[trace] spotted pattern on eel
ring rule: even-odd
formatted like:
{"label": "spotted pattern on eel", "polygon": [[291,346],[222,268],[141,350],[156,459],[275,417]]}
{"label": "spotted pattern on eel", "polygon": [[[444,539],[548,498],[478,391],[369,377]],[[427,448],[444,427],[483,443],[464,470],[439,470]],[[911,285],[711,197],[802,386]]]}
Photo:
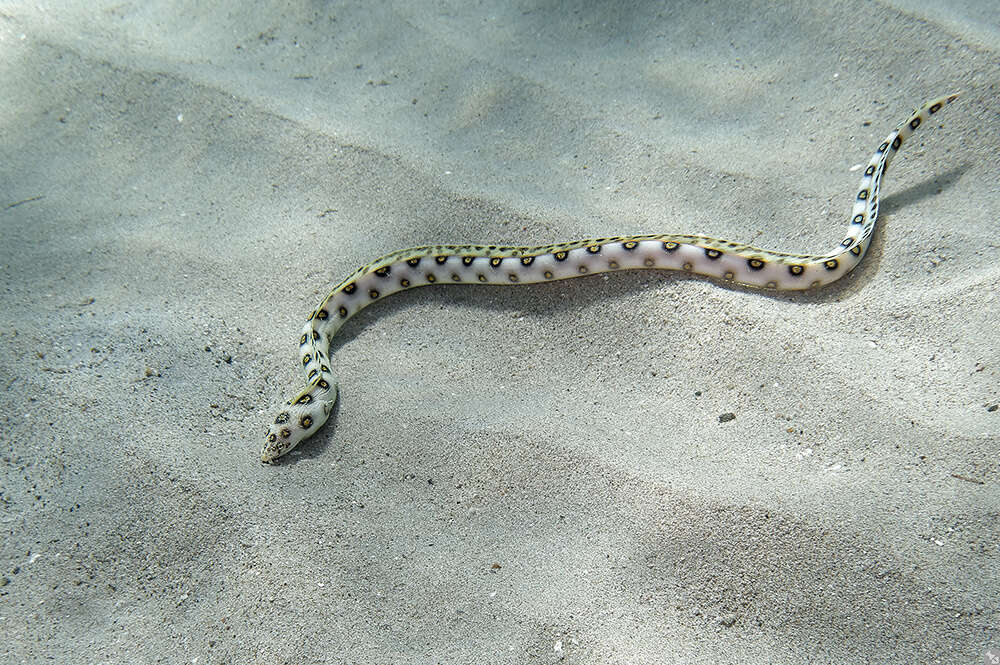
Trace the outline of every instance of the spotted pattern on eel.
{"label": "spotted pattern on eel", "polygon": [[531,284],[593,274],[636,269],[679,270],[742,285],[780,291],[797,291],[820,287],[840,279],[858,265],[867,250],[876,225],[882,177],[897,151],[916,129],[958,96],[951,95],[928,101],[886,137],[866,165],[845,235],[834,250],[821,255],[795,254],[760,249],[745,244],[695,235],[647,235],[594,238],[543,246],[433,245],[394,251],[362,267],[334,288],[310,315],[300,335],[298,350],[307,385],[283,405],[266,433],[260,461],[272,463],[312,435],[326,422],[339,393],[329,354],[331,339],[349,318],[367,306],[399,291],[435,284]]}

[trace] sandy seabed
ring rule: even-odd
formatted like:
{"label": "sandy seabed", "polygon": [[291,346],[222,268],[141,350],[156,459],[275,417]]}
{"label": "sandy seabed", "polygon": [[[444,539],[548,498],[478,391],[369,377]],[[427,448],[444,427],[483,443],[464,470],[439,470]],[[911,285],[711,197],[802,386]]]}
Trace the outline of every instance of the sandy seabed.
{"label": "sandy seabed", "polygon": [[[1000,288],[1000,25],[992,2],[695,3],[685,2],[120,3],[98,2],[0,4],[0,378],[1,660],[6,663],[977,663],[1000,648]],[[854,274],[821,292],[785,296],[738,289],[674,273],[636,272],[535,286],[419,288],[371,307],[347,325],[333,347],[342,396],[330,424],[275,467],[258,463],[262,434],[275,406],[297,390],[296,339],[303,320],[329,289],[358,266],[393,249],[436,242],[528,244],[637,233],[697,233],[793,252],[824,252],[841,240],[862,164],[886,134],[925,99],[959,90],[963,96],[906,144],[884,180],[880,227],[872,250]]]}

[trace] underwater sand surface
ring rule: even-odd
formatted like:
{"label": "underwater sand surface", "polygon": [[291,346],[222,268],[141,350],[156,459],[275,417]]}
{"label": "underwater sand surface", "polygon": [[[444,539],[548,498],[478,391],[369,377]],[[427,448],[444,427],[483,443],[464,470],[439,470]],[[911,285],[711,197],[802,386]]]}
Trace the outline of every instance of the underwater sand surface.
{"label": "underwater sand surface", "polygon": [[[0,392],[1,660],[12,663],[973,663],[1000,649],[1000,468],[1000,226],[1000,40],[992,3],[964,2],[948,10],[922,3],[611,3],[98,3],[6,3],[0,7]],[[262,434],[275,406],[298,390],[297,339],[303,320],[328,291],[357,267],[391,250],[431,243],[543,244],[579,238],[642,233],[697,233],[793,252],[827,252],[842,238],[862,165],[889,131],[923,100],[957,91],[963,96],[905,144],[883,182],[880,230],[865,262],[843,281],[816,293],[785,296],[745,290],[671,273],[634,272],[522,287],[443,286],[401,293],[349,321],[333,347],[342,397],[329,424],[275,467],[258,462]]]}

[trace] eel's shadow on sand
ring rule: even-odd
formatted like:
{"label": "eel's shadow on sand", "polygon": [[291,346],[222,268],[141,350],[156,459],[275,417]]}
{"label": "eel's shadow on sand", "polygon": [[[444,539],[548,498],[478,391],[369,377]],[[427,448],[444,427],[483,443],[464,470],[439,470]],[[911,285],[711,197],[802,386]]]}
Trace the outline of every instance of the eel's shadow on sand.
{"label": "eel's shadow on sand", "polygon": [[[394,315],[412,307],[416,298],[428,298],[435,301],[455,303],[463,307],[475,307],[500,313],[515,311],[526,316],[539,317],[572,310],[580,307],[577,299],[564,297],[565,280],[559,282],[521,285],[513,287],[488,285],[444,285],[445,289],[421,288],[399,294],[361,312],[346,323],[333,340],[330,351],[331,357],[380,318]],[[953,167],[940,175],[884,197],[880,207],[880,220],[865,258],[852,273],[839,281],[813,292],[774,292],[736,285],[711,279],[727,289],[749,291],[763,296],[796,304],[836,301],[854,297],[878,274],[883,254],[886,228],[891,226],[893,210],[918,204],[952,186],[970,168],[967,163]],[[624,271],[594,290],[593,297],[612,302],[624,296],[660,288],[664,282],[675,280],[695,280],[704,281],[708,278],[669,271]],[[318,434],[298,450],[298,454],[276,460],[275,464],[291,464],[323,455],[337,438]],[[339,397],[323,430],[328,433],[335,432],[341,401]],[[570,280],[582,284],[603,276],[593,275]],[[649,274],[658,274],[657,279],[650,279]]]}

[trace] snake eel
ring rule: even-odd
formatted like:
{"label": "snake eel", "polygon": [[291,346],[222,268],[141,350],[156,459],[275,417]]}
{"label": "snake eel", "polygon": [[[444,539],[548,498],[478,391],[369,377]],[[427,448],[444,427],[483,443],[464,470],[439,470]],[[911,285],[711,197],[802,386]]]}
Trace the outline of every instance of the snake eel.
{"label": "snake eel", "polygon": [[339,393],[329,354],[332,337],[350,317],[369,305],[400,291],[435,284],[529,284],[615,271],[641,269],[680,270],[741,285],[781,291],[813,289],[838,280],[857,266],[867,251],[877,220],[881,180],[888,166],[904,141],[933,115],[956,99],[954,94],[932,100],[917,109],[880,144],[866,166],[854,201],[850,222],[841,242],[829,253],[817,255],[783,253],[734,242],[695,235],[646,235],[594,238],[542,246],[432,245],[394,251],[360,268],[334,288],[308,317],[299,339],[299,356],[307,385],[283,405],[267,429],[260,461],[270,464],[315,433],[326,422]]}

